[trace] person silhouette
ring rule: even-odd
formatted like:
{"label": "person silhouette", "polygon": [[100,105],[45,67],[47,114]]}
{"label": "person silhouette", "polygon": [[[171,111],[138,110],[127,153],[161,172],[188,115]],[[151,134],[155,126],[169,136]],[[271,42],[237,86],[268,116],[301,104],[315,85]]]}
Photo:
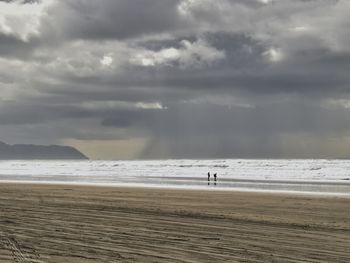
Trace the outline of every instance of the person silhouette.
{"label": "person silhouette", "polygon": [[217,173],[214,173],[213,177],[214,175],[214,185],[216,185],[217,181]]}
{"label": "person silhouette", "polygon": [[210,183],[210,172],[208,172],[207,176],[208,174],[208,186]]}

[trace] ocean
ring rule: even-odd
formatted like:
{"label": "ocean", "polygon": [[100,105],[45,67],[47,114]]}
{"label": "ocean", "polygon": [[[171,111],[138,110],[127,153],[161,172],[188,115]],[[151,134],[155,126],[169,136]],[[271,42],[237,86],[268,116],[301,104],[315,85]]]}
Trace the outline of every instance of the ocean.
{"label": "ocean", "polygon": [[[12,161],[0,161],[0,182],[75,184],[88,185],[149,187],[191,189],[237,191],[271,192],[278,192],[346,196],[350,196],[350,160],[331,160],[291,159],[287,160],[273,159],[227,159],[205,160],[161,160],[139,161],[71,161],[62,160],[52,161],[24,161],[20,160]],[[213,173],[217,173],[217,183],[213,179]],[[207,172],[211,173],[211,179],[208,183]]]}

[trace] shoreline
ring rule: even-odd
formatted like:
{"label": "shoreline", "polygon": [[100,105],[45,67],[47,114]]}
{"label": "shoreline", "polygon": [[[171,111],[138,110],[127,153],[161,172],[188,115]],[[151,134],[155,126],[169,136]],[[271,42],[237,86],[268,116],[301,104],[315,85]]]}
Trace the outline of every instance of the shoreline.
{"label": "shoreline", "polygon": [[305,261],[330,262],[345,262],[350,256],[350,202],[348,198],[328,197],[224,191],[193,191],[169,189],[81,186],[74,185],[14,184],[0,183],[0,262],[11,262],[18,251],[30,259],[40,262],[60,263],[67,262],[87,263],[98,262],[212,262],[286,262]]}
{"label": "shoreline", "polygon": [[319,192],[305,191],[281,190],[271,190],[248,188],[244,188],[236,187],[238,188],[224,187],[216,186],[212,185],[208,187],[204,186],[196,186],[198,187],[190,186],[177,186],[171,185],[163,186],[165,185],[139,184],[135,183],[131,184],[125,183],[121,184],[105,183],[93,183],[71,182],[61,182],[39,181],[28,181],[4,180],[0,180],[0,185],[2,184],[15,185],[19,184],[36,186],[34,185],[51,186],[49,185],[65,186],[88,187],[115,188],[142,189],[168,190],[189,191],[219,192],[229,192],[246,193],[269,194],[276,195],[299,196],[322,197],[333,197],[346,198],[350,199],[350,193]]}

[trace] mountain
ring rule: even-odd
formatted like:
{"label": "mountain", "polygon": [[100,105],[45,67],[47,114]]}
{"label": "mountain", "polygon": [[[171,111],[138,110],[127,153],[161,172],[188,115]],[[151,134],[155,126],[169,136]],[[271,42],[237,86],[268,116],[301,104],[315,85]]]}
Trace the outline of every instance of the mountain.
{"label": "mountain", "polygon": [[88,159],[86,156],[74,148],[73,147],[65,146],[52,145],[48,146],[35,145],[27,144],[19,144],[11,145],[1,142],[0,143],[0,160],[28,160],[39,159],[43,160],[66,159]]}

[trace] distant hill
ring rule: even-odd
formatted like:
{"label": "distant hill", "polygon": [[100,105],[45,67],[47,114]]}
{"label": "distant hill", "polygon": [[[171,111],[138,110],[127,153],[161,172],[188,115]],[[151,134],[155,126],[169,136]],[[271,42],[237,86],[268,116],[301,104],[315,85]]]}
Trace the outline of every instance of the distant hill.
{"label": "distant hill", "polygon": [[29,160],[38,159],[43,160],[66,159],[88,159],[86,156],[74,148],[67,146],[61,146],[55,145],[45,146],[26,144],[19,144],[11,145],[1,142],[0,143],[0,160]]}

